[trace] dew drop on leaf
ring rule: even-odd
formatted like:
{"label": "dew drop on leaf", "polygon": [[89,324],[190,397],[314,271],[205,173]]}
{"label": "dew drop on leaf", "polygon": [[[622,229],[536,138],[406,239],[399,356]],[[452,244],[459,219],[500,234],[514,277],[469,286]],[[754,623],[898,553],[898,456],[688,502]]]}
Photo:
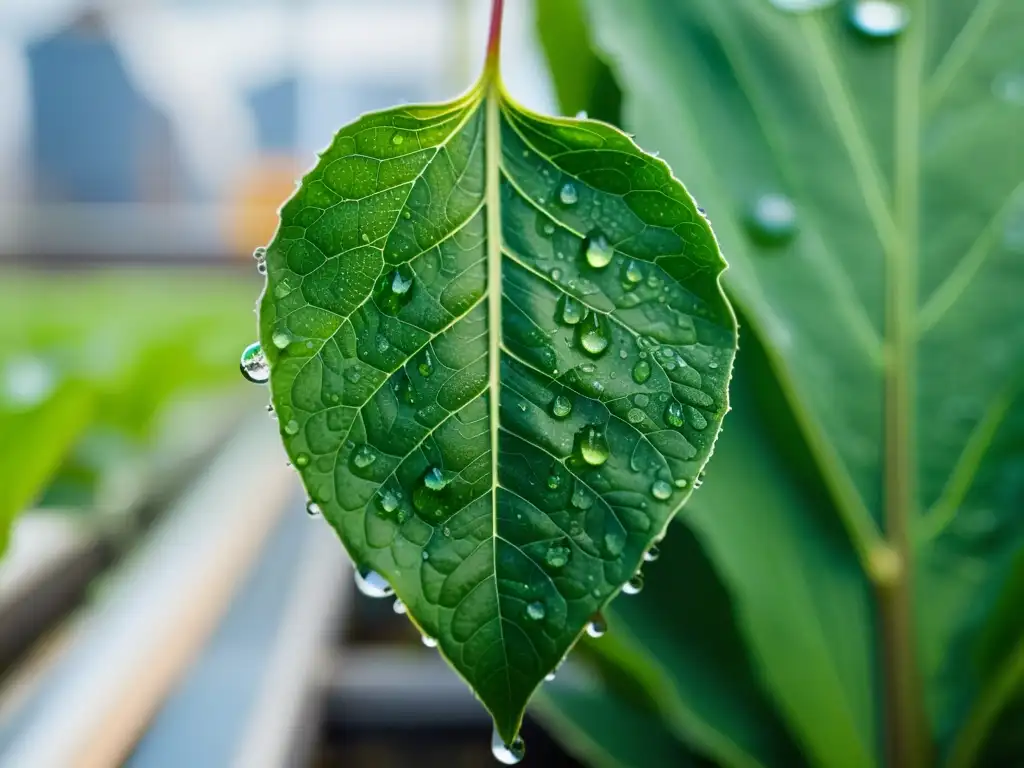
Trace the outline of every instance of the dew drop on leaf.
{"label": "dew drop on leaf", "polygon": [[423,356],[417,368],[420,375],[426,378],[431,376],[434,368],[433,364],[433,360],[429,350],[424,350]]}
{"label": "dew drop on leaf", "polygon": [[673,400],[667,405],[665,412],[665,421],[670,425],[674,427],[682,427],[684,424],[683,410],[682,405],[678,402]]}
{"label": "dew drop on leaf", "polygon": [[573,297],[567,294],[563,294],[558,303],[556,311],[557,315],[556,319],[567,325],[577,325],[588,314],[587,310],[583,304]]}
{"label": "dew drop on leaf", "polygon": [[402,134],[396,133],[391,140],[394,145],[400,145],[404,142],[404,138]]}
{"label": "dew drop on leaf", "polygon": [[576,187],[570,182],[566,182],[561,188],[559,192],[559,199],[563,205],[570,206],[575,204],[578,200],[578,193]]}
{"label": "dew drop on leaf", "polygon": [[747,228],[752,239],[764,245],[775,246],[785,244],[795,236],[797,229],[797,218],[795,205],[788,196],[778,193],[770,193],[759,196],[754,202],[747,220]]}
{"label": "dew drop on leaf", "polygon": [[499,763],[506,765],[515,765],[521,762],[525,755],[526,751],[525,743],[521,736],[517,736],[511,744],[506,744],[495,728],[492,737],[492,754]]}
{"label": "dew drop on leaf", "polygon": [[656,499],[664,501],[670,498],[672,494],[672,486],[667,482],[663,480],[656,480],[651,487],[651,495]]}
{"label": "dew drop on leaf", "polygon": [[525,611],[527,618],[534,621],[542,620],[546,614],[546,610],[543,603],[538,601],[535,601],[528,604]]}
{"label": "dew drop on leaf", "polygon": [[278,349],[284,349],[291,343],[292,339],[291,335],[287,331],[281,330],[273,331],[272,338],[272,344]]}
{"label": "dew drop on leaf", "polygon": [[601,233],[593,233],[585,238],[583,242],[583,253],[588,264],[595,269],[602,269],[608,266],[614,256],[614,251],[608,242],[607,238]]}
{"label": "dew drop on leaf", "polygon": [[561,476],[556,467],[553,466],[548,476],[546,483],[547,487],[551,490],[557,490],[561,484]]}
{"label": "dew drop on leaf", "polygon": [[383,490],[378,498],[381,509],[386,513],[393,513],[399,506],[399,498],[393,490],[389,489]]}
{"label": "dew drop on leaf", "polygon": [[641,359],[637,361],[632,370],[632,379],[638,384],[643,384],[650,378],[651,372],[651,368],[650,363],[646,360]]}
{"label": "dew drop on leaf", "polygon": [[637,408],[631,408],[627,414],[627,420],[632,424],[638,424],[645,420],[645,412]]}
{"label": "dew drop on leaf", "polygon": [[557,419],[563,419],[569,416],[572,411],[572,403],[568,398],[563,395],[558,395],[553,400],[551,408],[552,415]]}
{"label": "dew drop on leaf", "polygon": [[288,435],[295,436],[299,431],[299,425],[297,421],[293,420],[289,420],[283,427],[283,431]]}
{"label": "dew drop on leaf", "polygon": [[244,349],[240,359],[240,370],[245,379],[253,383],[263,384],[268,381],[270,373],[269,365],[259,342],[255,342]]}
{"label": "dew drop on leaf", "polygon": [[690,422],[694,429],[699,430],[704,430],[708,425],[706,417],[698,410],[692,407],[688,409],[688,414],[690,418]]}
{"label": "dew drop on leaf", "polygon": [[854,29],[866,36],[874,38],[888,38],[896,35],[905,29],[909,22],[910,13],[907,7],[901,2],[896,2],[892,0],[854,0],[849,11],[849,20]]}
{"label": "dew drop on leaf", "polygon": [[404,603],[400,599],[396,598],[393,604],[392,608],[394,613],[399,615],[403,615],[407,613],[407,609]]}
{"label": "dew drop on leaf", "polygon": [[657,561],[660,556],[660,550],[656,545],[652,545],[644,554],[644,562],[653,562]]}
{"label": "dew drop on leaf", "polygon": [[305,507],[307,514],[312,517],[320,516],[323,513],[320,507],[314,500],[308,500]]}
{"label": "dew drop on leaf", "polygon": [[623,273],[624,282],[630,287],[637,285],[643,280],[643,273],[639,263],[632,259],[625,262]]}
{"label": "dew drop on leaf", "polygon": [[365,596],[373,598],[383,598],[391,596],[395,593],[389,583],[377,572],[367,569],[356,569],[354,572],[354,578],[357,589]]}
{"label": "dew drop on leaf", "polygon": [[411,267],[407,264],[403,264],[380,278],[375,288],[374,295],[376,303],[380,310],[386,314],[394,316],[412,299],[414,277]]}
{"label": "dew drop on leaf", "polygon": [[593,638],[599,638],[603,636],[607,633],[607,625],[604,617],[600,614],[595,614],[588,623],[586,629],[587,634]]}
{"label": "dew drop on leaf", "polygon": [[644,579],[641,573],[639,572],[624,584],[622,590],[625,595],[636,595],[642,590],[644,583]]}
{"label": "dew drop on leaf", "polygon": [[[299,453],[295,458],[295,466],[301,469],[309,465],[310,461],[309,455],[305,453]],[[290,425],[295,422],[289,422]]]}
{"label": "dew drop on leaf", "polygon": [[428,648],[436,648],[439,642],[435,639],[426,635],[421,635],[421,641],[424,646]]}
{"label": "dew drop on leaf", "polygon": [[437,467],[431,467],[427,472],[424,478],[424,483],[429,490],[436,491],[441,491],[449,484],[455,473],[449,472]]}
{"label": "dew drop on leaf", "polygon": [[570,548],[556,545],[549,548],[545,554],[545,561],[550,568],[558,569],[562,568],[569,562],[570,556]]}
{"label": "dew drop on leaf", "polygon": [[578,439],[580,456],[589,466],[602,466],[609,457],[609,446],[604,434],[600,429],[594,426],[587,426],[582,429]]}
{"label": "dew drop on leaf", "polygon": [[377,459],[377,455],[374,449],[370,445],[362,444],[352,454],[352,462],[353,466],[359,469],[365,469],[372,465]]}
{"label": "dew drop on leaf", "polygon": [[576,326],[576,334],[577,342],[583,351],[592,356],[598,356],[607,350],[609,344],[608,331],[606,327],[606,322],[601,314],[596,312],[589,312]]}

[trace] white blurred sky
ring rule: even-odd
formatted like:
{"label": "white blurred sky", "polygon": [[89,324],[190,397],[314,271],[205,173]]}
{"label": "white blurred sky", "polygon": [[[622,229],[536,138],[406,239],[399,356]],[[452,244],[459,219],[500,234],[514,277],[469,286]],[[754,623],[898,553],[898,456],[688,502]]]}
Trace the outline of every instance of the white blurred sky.
{"label": "white blurred sky", "polygon": [[[332,114],[315,84],[322,83],[354,88],[382,87],[382,98],[410,89],[408,98],[447,99],[471,85],[482,59],[490,0],[125,0],[0,0],[0,202],[16,202],[20,196],[29,131],[25,44],[62,26],[87,6],[104,8],[112,21],[115,40],[135,85],[169,116],[189,170],[204,192],[217,196],[253,158],[255,131],[245,100],[245,90],[295,70],[314,86],[300,95],[300,134],[308,151],[327,145],[332,131],[355,114]],[[553,103],[548,77],[533,31],[532,2],[517,0],[507,3],[503,49],[504,80],[520,102],[542,111],[551,111]],[[301,123],[309,114],[320,117],[304,130]],[[339,122],[328,130],[323,120]]]}

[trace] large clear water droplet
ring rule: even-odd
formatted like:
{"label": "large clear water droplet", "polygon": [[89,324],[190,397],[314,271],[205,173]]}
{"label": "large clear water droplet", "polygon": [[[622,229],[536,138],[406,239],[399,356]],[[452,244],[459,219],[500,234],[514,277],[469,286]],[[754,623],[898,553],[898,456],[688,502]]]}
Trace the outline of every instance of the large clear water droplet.
{"label": "large clear water droplet", "polygon": [[575,118],[579,120],[585,120],[588,118],[588,114],[586,110],[580,110],[575,114]]}
{"label": "large clear water droplet", "polygon": [[559,192],[559,199],[562,204],[567,206],[574,205],[578,200],[578,193],[576,187],[570,182],[566,182],[561,188]]}
{"label": "large clear water droplet", "polygon": [[588,264],[595,269],[602,269],[608,266],[612,260],[614,254],[614,250],[610,245],[606,237],[599,232],[595,232],[585,238],[583,242],[583,253]]}
{"label": "large clear water droplet", "polygon": [[623,272],[623,280],[626,288],[630,288],[634,287],[642,281],[644,277],[642,269],[639,263],[632,259],[630,259],[624,263]]}
{"label": "large clear water droplet", "polygon": [[663,501],[668,499],[671,497],[673,489],[671,484],[663,480],[656,480],[651,487],[651,495],[656,499]]}
{"label": "large clear water droplet", "polygon": [[525,611],[527,618],[533,621],[538,621],[543,620],[546,614],[546,610],[544,604],[539,601],[534,601],[527,604]]}
{"label": "large clear water droplet", "polygon": [[781,245],[791,240],[797,232],[797,217],[795,205],[788,196],[778,193],[763,194],[754,202],[747,221],[747,227],[752,239],[763,245],[774,246]]}
{"label": "large clear water droplet", "polygon": [[910,15],[909,9],[901,2],[896,2],[892,0],[855,0],[850,8],[849,15],[850,22],[856,31],[873,38],[887,38],[895,36],[904,30],[909,23]]}
{"label": "large clear water droplet", "polygon": [[392,606],[394,614],[403,615],[407,613],[407,608],[405,605],[400,599],[396,598]]}
{"label": "large clear water droplet", "polygon": [[384,489],[378,498],[381,509],[386,513],[390,514],[397,510],[400,504],[400,499],[395,491],[391,489]]}
{"label": "large clear water droplet", "polygon": [[312,517],[320,516],[322,513],[320,506],[314,501],[311,499],[307,501],[305,508],[308,515]]}
{"label": "large clear water droplet", "polygon": [[638,384],[643,384],[650,378],[651,372],[651,364],[646,360],[642,359],[637,361],[632,370],[632,379]]}
{"label": "large clear water droplet", "polygon": [[642,574],[638,572],[624,585],[622,590],[625,595],[636,595],[641,591],[644,585],[644,579]]}
{"label": "large clear water droplet", "polygon": [[403,264],[380,278],[375,288],[374,295],[375,301],[380,310],[390,315],[396,315],[411,300],[413,292],[414,274],[409,264]]}
{"label": "large clear water droplet", "polygon": [[260,384],[266,383],[269,379],[270,371],[265,355],[259,342],[255,342],[246,347],[243,351],[240,360],[240,370],[243,376],[250,382]]}
{"label": "large clear water droplet", "polygon": [[657,545],[653,545],[644,553],[644,562],[654,562],[658,560],[660,556],[660,551]]}
{"label": "large clear water droplet", "polygon": [[582,303],[573,297],[567,294],[563,294],[558,303],[556,319],[567,325],[577,325],[587,314],[587,309]]}
{"label": "large clear water droplet", "polygon": [[526,751],[526,746],[524,741],[521,736],[517,736],[511,744],[506,744],[496,729],[492,733],[492,753],[496,760],[505,765],[515,765],[521,762],[525,755]]}
{"label": "large clear water droplet", "polygon": [[354,579],[358,590],[365,596],[376,599],[393,596],[394,592],[390,585],[383,576],[376,572],[368,569],[358,569],[354,571]]}
{"label": "large clear water droplet", "polygon": [[563,546],[557,545],[549,548],[545,554],[545,561],[548,566],[555,569],[559,569],[563,567],[569,562],[570,556],[570,548]]}
{"label": "large clear water droplet", "polygon": [[684,424],[683,410],[682,405],[678,402],[673,400],[667,405],[665,412],[665,420],[670,426],[677,427],[682,427]]}
{"label": "large clear water droplet", "polygon": [[607,633],[607,625],[604,617],[600,614],[595,614],[587,625],[586,630],[587,634],[593,638],[599,638],[603,636]]}
{"label": "large clear water droplet", "polygon": [[365,469],[372,465],[377,459],[377,453],[371,446],[364,444],[358,447],[352,454],[352,462],[353,466],[359,469]]}
{"label": "large clear water droplet", "polygon": [[436,639],[426,635],[421,635],[421,641],[424,646],[428,648],[437,648],[438,642]]}
{"label": "large clear water droplet", "polygon": [[568,417],[572,411],[572,403],[570,399],[563,395],[558,395],[553,400],[551,408],[552,415],[557,419],[563,419]]}
{"label": "large clear water droplet", "polygon": [[431,377],[434,367],[433,359],[429,350],[424,350],[423,356],[417,367],[418,372],[425,378]]}
{"label": "large clear water droplet", "polygon": [[606,321],[600,313],[590,312],[576,325],[576,341],[583,351],[592,356],[596,357],[604,353],[609,345],[609,332],[606,326]]}
{"label": "large clear water droplet", "polygon": [[424,483],[429,490],[434,491],[442,491],[451,481],[457,474],[437,467],[431,467],[427,472],[424,478]]}
{"label": "large clear water droplet", "polygon": [[583,461],[592,466],[602,466],[607,460],[610,453],[608,443],[603,431],[594,426],[587,426],[579,433],[579,452]]}

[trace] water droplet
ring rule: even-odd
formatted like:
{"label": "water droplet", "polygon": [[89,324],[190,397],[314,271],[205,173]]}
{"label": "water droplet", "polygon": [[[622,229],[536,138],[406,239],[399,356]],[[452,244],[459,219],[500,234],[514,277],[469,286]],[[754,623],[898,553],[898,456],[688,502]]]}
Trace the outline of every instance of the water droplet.
{"label": "water droplet", "polygon": [[608,332],[604,316],[596,312],[590,312],[576,325],[576,336],[577,342],[584,352],[592,356],[598,356],[607,350],[609,343]]}
{"label": "water droplet", "polygon": [[651,372],[651,368],[650,363],[646,360],[639,360],[634,366],[632,370],[632,379],[638,384],[643,384],[650,378]]}
{"label": "water droplet", "polygon": [[310,461],[310,456],[305,453],[298,453],[295,458],[295,466],[299,468],[304,468],[309,465]]}
{"label": "water droplet", "polygon": [[525,611],[527,618],[534,621],[538,621],[544,619],[546,612],[544,604],[538,601],[535,601],[528,604]]}
{"label": "water droplet", "polygon": [[545,561],[549,567],[556,569],[562,568],[569,562],[570,556],[570,548],[563,546],[552,546],[547,551],[545,555]]}
{"label": "water droplet", "polygon": [[578,193],[575,186],[570,182],[566,182],[561,188],[559,192],[559,199],[562,204],[569,206],[574,205],[578,200]]}
{"label": "water droplet", "polygon": [[681,478],[674,480],[674,485],[678,488],[684,488],[688,485],[686,479]]}
{"label": "water droplet", "polygon": [[622,590],[625,595],[636,595],[642,590],[644,583],[644,579],[641,573],[638,572],[628,581],[624,585]]}
{"label": "water droplet", "polygon": [[638,393],[633,397],[633,401],[636,406],[640,408],[646,408],[650,401],[650,397],[645,393]]}
{"label": "water droplet", "polygon": [[425,378],[427,378],[431,376],[433,372],[433,360],[429,350],[424,350],[423,357],[417,367],[418,372]]}
{"label": "water droplet", "polygon": [[607,625],[604,617],[600,614],[595,614],[587,625],[586,630],[587,634],[593,638],[599,638],[603,636],[607,633]]}
{"label": "water droplet", "polygon": [[364,232],[364,233],[361,234],[361,239],[363,243],[369,243],[370,239],[368,234]]}
{"label": "water droplet", "polygon": [[308,515],[312,517],[320,516],[322,513],[320,506],[314,501],[311,499],[307,501],[305,508]]}
{"label": "water droplet", "polygon": [[380,278],[375,288],[375,301],[380,310],[392,316],[396,315],[412,298],[414,279],[414,274],[409,264],[403,264]]}
{"label": "water droplet", "polygon": [[614,252],[607,239],[602,233],[593,233],[585,238],[583,242],[583,253],[588,264],[595,269],[604,269],[612,260]]}
{"label": "water droplet", "polygon": [[267,275],[267,266],[265,261],[258,261],[256,267],[258,274],[263,275]]}
{"label": "water droplet", "polygon": [[644,276],[640,264],[632,258],[624,263],[623,271],[624,287],[631,288],[642,282]]}
{"label": "water droplet", "polygon": [[562,478],[556,466],[552,466],[552,467],[546,481],[547,487],[551,490],[556,490],[560,487]]}
{"label": "water droplet", "polygon": [[255,248],[252,254],[253,259],[258,262],[266,260],[267,251],[266,247],[262,246]]}
{"label": "water droplet", "polygon": [[560,269],[555,268],[551,270],[550,275],[553,281],[558,282],[561,278],[562,273]]}
{"label": "water droplet", "polygon": [[544,681],[549,682],[554,681],[556,678],[556,673],[553,671],[545,676]]}
{"label": "water droplet", "polygon": [[690,418],[690,422],[694,429],[699,430],[704,430],[708,425],[706,417],[698,410],[692,407],[688,409],[688,414]]}
{"label": "water droplet", "polygon": [[888,38],[896,35],[905,29],[909,22],[910,13],[907,7],[902,3],[891,0],[856,0],[850,8],[849,17],[851,23],[856,30],[865,35],[874,38]]}
{"label": "water droplet", "polygon": [[568,325],[577,325],[588,313],[586,307],[579,301],[573,297],[567,294],[563,294],[558,303],[556,319]]}
{"label": "water droplet", "polygon": [[587,426],[579,433],[579,450],[581,458],[590,466],[601,466],[606,462],[609,456],[609,447],[603,432],[595,426]]}
{"label": "water droplet", "polygon": [[283,430],[285,434],[293,436],[297,434],[300,428],[298,422],[294,420],[290,420],[284,425]]}
{"label": "water droplet", "polygon": [[391,140],[394,145],[401,145],[404,141],[404,135],[396,133]]}
{"label": "water droplet", "polygon": [[684,425],[683,410],[682,405],[673,399],[666,408],[664,418],[668,424],[674,427],[681,427]]}
{"label": "water droplet", "polygon": [[400,502],[398,495],[392,489],[386,489],[381,492],[378,500],[381,508],[385,513],[391,513],[398,509]]}
{"label": "water droplet", "polygon": [[672,494],[672,486],[667,482],[663,480],[656,480],[651,487],[651,495],[656,499],[663,501],[670,498]]}
{"label": "water droplet", "polygon": [[627,416],[627,420],[632,424],[638,424],[645,420],[645,412],[637,408],[633,408],[628,411]]}
{"label": "water droplet", "polygon": [[451,481],[455,477],[456,473],[444,470],[438,467],[431,467],[425,475],[424,482],[427,488],[433,491],[442,491]]}
{"label": "water droplet", "polygon": [[585,120],[588,118],[588,114],[586,110],[581,110],[576,113],[575,118],[579,120]]}
{"label": "water droplet", "polygon": [[284,349],[293,341],[291,334],[284,330],[278,330],[273,332],[272,337],[272,344],[278,349]]}
{"label": "water droplet", "polygon": [[428,648],[436,648],[439,642],[435,639],[426,635],[421,635],[421,641],[424,646]]}
{"label": "water droplet", "polygon": [[515,765],[521,762],[525,755],[526,749],[525,743],[521,736],[517,736],[511,744],[505,744],[503,740],[496,729],[495,729],[492,735],[492,753],[496,760],[501,763],[507,765]]}
{"label": "water droplet", "polygon": [[407,608],[403,602],[400,599],[396,598],[394,602],[392,607],[395,614],[402,615],[407,614]]}
{"label": "water droplet", "polygon": [[240,370],[243,376],[250,382],[260,384],[266,383],[269,379],[270,373],[269,365],[258,341],[246,347],[241,356],[240,363]]}
{"label": "water droplet", "polygon": [[402,213],[402,217],[407,220],[411,219],[411,212],[408,210],[404,210]]}
{"label": "water droplet", "polygon": [[365,469],[372,465],[377,459],[377,453],[372,447],[366,444],[361,444],[352,454],[352,464],[359,469]]}
{"label": "water droplet", "polygon": [[1024,106],[1024,71],[1011,72],[1007,71],[996,76],[992,84],[992,90],[996,97],[1011,105],[1018,106]]}
{"label": "water droplet", "polygon": [[354,572],[354,578],[356,586],[360,592],[365,596],[373,598],[383,598],[391,596],[395,593],[390,585],[383,576],[376,572],[368,569],[356,569]]}
{"label": "water droplet", "polygon": [[797,220],[796,209],[792,201],[788,196],[777,193],[760,195],[754,203],[747,220],[748,232],[755,241],[766,246],[777,246],[786,243],[795,236],[797,229]]}
{"label": "water droplet", "polygon": [[376,339],[375,339],[377,351],[382,354],[386,352],[390,349],[390,343],[386,337],[382,334],[377,334]]}
{"label": "water droplet", "polygon": [[563,395],[557,395],[552,402],[551,411],[553,416],[558,419],[563,419],[569,416],[572,411],[572,403],[568,398]]}
{"label": "water droplet", "polygon": [[657,561],[660,556],[660,550],[656,545],[652,545],[644,554],[644,562],[653,562]]}

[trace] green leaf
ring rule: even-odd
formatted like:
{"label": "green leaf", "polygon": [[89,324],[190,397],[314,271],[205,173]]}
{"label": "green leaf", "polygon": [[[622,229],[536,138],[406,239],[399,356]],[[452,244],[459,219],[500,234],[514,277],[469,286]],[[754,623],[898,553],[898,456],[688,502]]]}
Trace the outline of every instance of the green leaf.
{"label": "green leaf", "polygon": [[79,383],[69,383],[57,389],[39,403],[29,404],[22,408],[0,401],[0,434],[6,437],[0,444],[0,556],[5,550],[11,524],[15,516],[36,498],[56,471],[88,423],[94,403],[93,394]]}
{"label": "green leaf", "polygon": [[[996,0],[906,3],[910,22],[901,34],[871,37],[856,27],[846,3],[807,13],[788,13],[763,0],[696,0],[684,4],[643,0],[628,4],[590,2],[595,39],[626,93],[624,123],[686,174],[691,189],[708,210],[732,266],[728,285],[768,352],[826,487],[866,570],[881,582],[893,577],[891,552],[883,546],[883,529],[912,554],[916,645],[900,640],[918,658],[935,739],[945,749],[963,723],[981,681],[976,666],[965,663],[1008,576],[1013,556],[1024,544],[1020,453],[1024,424],[1019,417],[1024,328],[1019,321],[1021,225],[1024,220],[1024,154],[1016,150],[1024,130],[1024,111],[1019,102],[1019,41],[1024,33],[1024,5]],[[914,660],[905,658],[888,673],[913,679]],[[910,547],[900,542],[900,529],[909,529]]]}
{"label": "green leaf", "polygon": [[644,154],[625,134],[601,122],[543,118],[511,102],[490,70],[472,91],[450,104],[402,107],[366,116],[342,129],[281,213],[281,225],[267,252],[268,279],[260,310],[260,339],[271,368],[271,388],[285,446],[307,489],[360,568],[384,575],[413,618],[481,698],[506,742],[515,736],[531,693],[574,644],[593,614],[613,598],[684,500],[708,457],[727,405],[726,388],[735,346],[735,322],[718,284],[724,264],[709,226],[664,162]]}

